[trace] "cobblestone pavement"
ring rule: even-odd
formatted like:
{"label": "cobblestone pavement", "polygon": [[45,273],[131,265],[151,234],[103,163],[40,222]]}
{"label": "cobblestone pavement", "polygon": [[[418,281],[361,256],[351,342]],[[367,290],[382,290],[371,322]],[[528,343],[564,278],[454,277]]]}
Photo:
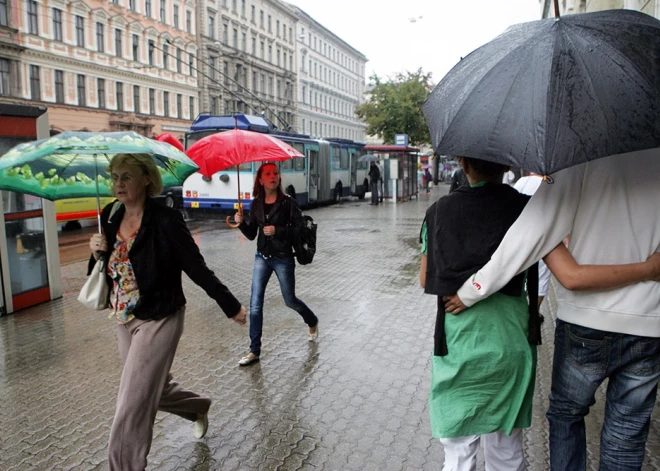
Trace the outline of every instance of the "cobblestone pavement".
{"label": "cobblestone pavement", "polygon": [[[208,437],[195,441],[191,424],[175,416],[158,414],[149,461],[150,470],[440,470],[444,459],[440,444],[430,436],[427,400],[435,298],[424,295],[418,285],[419,248],[417,239],[423,214],[431,199],[423,195],[419,201],[371,207],[366,199],[308,211],[319,224],[318,254],[313,264],[297,268],[297,293],[320,317],[320,337],[317,343],[308,343],[304,322],[284,305],[275,278],[268,287],[265,304],[264,342],[261,363],[240,369],[236,362],[248,349],[248,329],[231,323],[201,290],[185,278],[185,290],[188,300],[186,327],[173,367],[173,376],[189,388],[213,396]],[[62,267],[65,297],[0,319],[0,470],[107,470],[106,451],[120,373],[114,325],[104,314],[83,309],[75,300],[84,279],[85,263],[73,263]],[[235,231],[221,230],[197,234],[196,238],[208,263],[246,306],[249,302],[251,275],[255,245]],[[552,354],[552,295],[545,310],[544,343],[539,352],[539,368],[533,426],[525,434],[529,470],[548,469],[546,410]],[[602,419],[602,390],[588,420],[590,469],[597,469],[598,429]],[[657,412],[652,423],[645,469],[658,469],[660,423]],[[443,184],[432,191],[432,200],[447,192]]]}

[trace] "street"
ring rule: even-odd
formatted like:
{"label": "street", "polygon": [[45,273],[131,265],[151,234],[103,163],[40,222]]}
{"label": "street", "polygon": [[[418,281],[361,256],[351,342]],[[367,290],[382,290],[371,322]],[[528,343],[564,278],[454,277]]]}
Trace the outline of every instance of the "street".
{"label": "street", "polygon": [[[158,413],[148,470],[375,470],[440,470],[444,459],[440,442],[431,438],[428,411],[429,369],[437,300],[419,288],[419,230],[427,206],[446,192],[448,186],[442,183],[429,194],[405,203],[370,206],[368,197],[306,212],[318,223],[318,251],[312,265],[297,267],[297,295],[320,317],[318,342],[307,342],[307,328],[298,315],[284,305],[275,276],[269,284],[265,298],[262,361],[242,369],[236,362],[249,350],[248,328],[231,322],[205,293],[184,276],[184,289],[187,298],[186,327],[172,368],[173,378],[194,391],[208,393],[213,399],[208,436],[194,440],[192,425],[179,417]],[[0,437],[0,470],[107,470],[107,440],[113,416],[121,368],[117,348],[114,323],[105,312],[86,310],[75,299],[85,279],[87,245],[82,239],[61,252],[64,298],[0,318]],[[193,231],[208,265],[248,308],[255,245],[238,232],[209,224]],[[552,288],[544,306],[543,344],[540,348],[533,426],[525,432],[525,452],[530,470],[548,470],[548,434],[545,414],[549,390],[555,303]],[[604,400],[602,388],[587,420],[589,469],[596,469]],[[656,407],[651,427],[644,470],[660,469],[660,416]]]}

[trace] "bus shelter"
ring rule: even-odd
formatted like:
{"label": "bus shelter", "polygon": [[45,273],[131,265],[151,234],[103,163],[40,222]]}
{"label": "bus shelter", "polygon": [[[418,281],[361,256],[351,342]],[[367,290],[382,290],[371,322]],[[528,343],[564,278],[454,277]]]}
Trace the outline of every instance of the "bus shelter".
{"label": "bus shelter", "polygon": [[413,197],[418,198],[417,177],[417,166],[419,149],[407,146],[389,145],[366,145],[363,150],[366,152],[382,157],[381,176],[383,181],[382,190],[382,198],[393,202],[410,201]]}
{"label": "bus shelter", "polygon": [[[0,315],[7,314],[62,296],[57,228],[54,203],[35,196],[8,191],[0,191],[3,209],[0,213]],[[46,108],[13,104],[0,104],[0,156],[15,145],[49,136],[49,129]]]}

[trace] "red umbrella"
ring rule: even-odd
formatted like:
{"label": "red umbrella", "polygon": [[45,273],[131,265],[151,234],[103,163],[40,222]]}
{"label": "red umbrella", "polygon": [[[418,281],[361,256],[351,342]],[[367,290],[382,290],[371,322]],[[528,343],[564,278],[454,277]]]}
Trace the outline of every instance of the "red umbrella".
{"label": "red umbrella", "polygon": [[[216,173],[234,166],[237,166],[237,177],[239,172],[238,165],[249,162],[281,161],[305,156],[300,152],[282,141],[270,135],[249,131],[235,129],[210,135],[199,140],[185,152],[199,167],[199,172],[206,177],[210,177]],[[238,189],[238,202],[239,212],[243,212],[240,198],[240,178],[237,178]],[[229,223],[231,218],[227,217],[227,224],[231,227],[238,227],[238,225]]]}
{"label": "red umbrella", "polygon": [[183,144],[176,138],[172,135],[168,133],[163,133],[156,137],[157,142],[158,141],[167,143],[173,146],[179,150],[183,152],[184,150]]}

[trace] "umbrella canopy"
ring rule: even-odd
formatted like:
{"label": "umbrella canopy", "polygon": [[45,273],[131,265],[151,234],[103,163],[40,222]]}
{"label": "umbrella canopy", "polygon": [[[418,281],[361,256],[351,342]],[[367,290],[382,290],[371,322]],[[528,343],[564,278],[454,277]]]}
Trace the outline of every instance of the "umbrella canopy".
{"label": "umbrella canopy", "polygon": [[304,156],[297,150],[280,140],[270,135],[256,132],[235,129],[209,135],[199,140],[188,149],[186,153],[199,167],[199,172],[203,175],[209,177],[218,172],[243,163],[259,161],[281,161]]}
{"label": "umbrella canopy", "polygon": [[70,198],[96,196],[111,196],[112,181],[106,170],[113,156],[122,153],[138,153],[151,155],[160,171],[164,187],[181,185],[186,178],[197,170],[198,166],[184,154],[169,144],[149,139],[134,132],[117,132],[103,133],[81,132],[65,132],[46,139],[17,145],[0,158],[0,189],[30,194],[51,200]]}
{"label": "umbrella canopy", "polygon": [[358,158],[358,162],[376,162],[382,159],[378,155],[370,154],[366,154],[364,155],[363,155]]}
{"label": "umbrella canopy", "polygon": [[419,167],[422,169],[431,169],[432,167],[432,165],[428,164],[424,164]]}
{"label": "umbrella canopy", "polygon": [[164,142],[169,144],[181,151],[183,152],[184,151],[184,147],[182,143],[175,137],[172,135],[168,133],[164,133],[157,136],[156,140],[160,142]]}
{"label": "umbrella canopy", "polygon": [[544,175],[597,158],[660,146],[660,22],[649,15],[629,10],[613,10],[565,16],[560,19],[547,19],[513,26],[489,43],[476,50],[458,63],[433,90],[423,107],[436,153],[479,158],[529,170]]}

